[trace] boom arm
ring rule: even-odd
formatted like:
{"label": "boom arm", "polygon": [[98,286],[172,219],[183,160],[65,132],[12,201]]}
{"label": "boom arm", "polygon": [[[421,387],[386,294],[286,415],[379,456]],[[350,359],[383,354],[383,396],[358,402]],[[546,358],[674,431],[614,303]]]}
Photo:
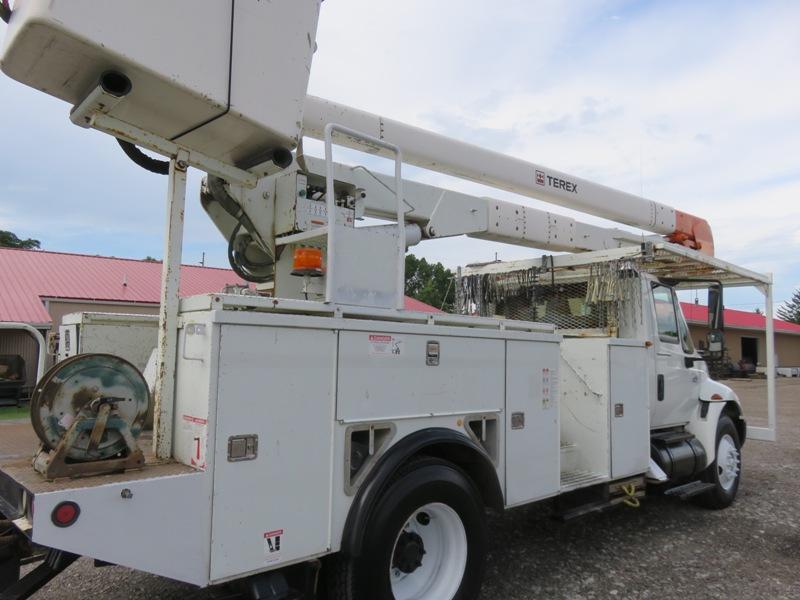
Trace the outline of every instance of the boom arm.
{"label": "boom arm", "polygon": [[[515,203],[484,197],[479,197],[412,181],[405,180],[403,185],[406,208],[405,221],[421,227],[424,238],[431,239],[463,235],[515,245],[551,251],[581,252],[614,248],[630,245],[639,245],[643,240],[642,236],[615,228],[606,228],[587,224],[565,216]],[[335,180],[364,191],[363,207],[364,215],[382,219],[395,219],[396,201],[392,190],[393,178],[358,167],[335,164]],[[325,172],[324,160],[305,156],[304,161],[310,173],[321,175]]]}
{"label": "boom arm", "polygon": [[[583,212],[664,235],[670,241],[696,249],[710,256],[714,254],[713,238],[710,227],[706,221],[663,204],[588,181],[551,169],[376,115],[309,95],[306,99],[303,122],[303,134],[318,139],[324,139],[324,128],[329,123],[337,123],[387,141],[402,148],[405,162],[424,168],[490,185],[498,188],[547,201]],[[363,144],[355,140],[341,139],[338,143],[363,150]],[[377,154],[384,153],[378,148],[371,148]]]}

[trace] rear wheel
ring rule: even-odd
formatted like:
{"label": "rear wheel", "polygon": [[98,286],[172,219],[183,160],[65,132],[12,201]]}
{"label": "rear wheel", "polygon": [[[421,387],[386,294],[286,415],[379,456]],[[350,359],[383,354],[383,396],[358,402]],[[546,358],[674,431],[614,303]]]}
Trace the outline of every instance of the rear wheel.
{"label": "rear wheel", "polygon": [[738,491],[741,473],[741,447],[738,432],[731,418],[723,413],[719,419],[717,426],[715,459],[702,476],[703,481],[716,486],[708,492],[697,497],[698,504],[713,509],[719,509],[726,508],[732,504]]}
{"label": "rear wheel", "polygon": [[356,558],[338,557],[332,573],[331,597],[335,600],[472,600],[477,597],[482,583],[485,558],[486,524],[481,496],[468,476],[455,465],[438,459],[424,458],[409,465],[401,471],[385,492],[367,523],[362,555]]}

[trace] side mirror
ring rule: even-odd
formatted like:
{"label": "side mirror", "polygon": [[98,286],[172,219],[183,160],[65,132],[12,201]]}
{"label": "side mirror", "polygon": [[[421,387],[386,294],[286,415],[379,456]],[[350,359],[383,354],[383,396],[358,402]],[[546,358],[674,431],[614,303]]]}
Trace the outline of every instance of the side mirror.
{"label": "side mirror", "polygon": [[723,287],[721,283],[715,283],[708,288],[708,326],[710,331],[724,331],[724,325]]}
{"label": "side mirror", "polygon": [[684,357],[685,367],[690,368],[694,367],[694,362],[707,362],[707,359],[704,357],[699,357],[687,356]]}

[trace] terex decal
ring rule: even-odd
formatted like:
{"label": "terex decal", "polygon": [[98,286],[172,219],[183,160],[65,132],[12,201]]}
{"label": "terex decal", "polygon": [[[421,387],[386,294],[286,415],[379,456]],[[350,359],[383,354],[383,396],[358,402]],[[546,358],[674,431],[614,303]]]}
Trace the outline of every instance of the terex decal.
{"label": "terex decal", "polygon": [[578,192],[577,183],[548,175],[542,171],[536,169],[535,173],[537,185],[558,189],[577,194]]}

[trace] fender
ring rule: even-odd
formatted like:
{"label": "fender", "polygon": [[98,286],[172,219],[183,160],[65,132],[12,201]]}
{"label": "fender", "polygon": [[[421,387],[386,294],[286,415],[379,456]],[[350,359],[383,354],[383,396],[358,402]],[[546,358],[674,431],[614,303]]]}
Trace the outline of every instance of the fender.
{"label": "fender", "polygon": [[699,396],[701,401],[708,402],[735,402],[741,410],[740,400],[735,392],[729,387],[706,376],[702,380],[700,386],[700,392]]}
{"label": "fender", "polygon": [[449,460],[464,469],[473,480],[483,496],[485,504],[501,512],[504,507],[504,497],[497,473],[491,459],[485,451],[466,435],[450,429],[442,428],[432,428],[418,431],[405,437],[388,449],[359,488],[350,508],[343,533],[340,551],[350,556],[360,556],[365,530],[371,513],[397,470],[412,457],[419,454],[427,454]]}
{"label": "fender", "polygon": [[704,378],[700,387],[700,402],[691,417],[686,429],[698,439],[706,450],[706,468],[715,460],[716,448],[716,436],[717,424],[722,414],[726,414],[731,417],[739,433],[740,443],[744,444],[746,437],[746,426],[740,401],[736,394],[730,387],[709,378]]}

